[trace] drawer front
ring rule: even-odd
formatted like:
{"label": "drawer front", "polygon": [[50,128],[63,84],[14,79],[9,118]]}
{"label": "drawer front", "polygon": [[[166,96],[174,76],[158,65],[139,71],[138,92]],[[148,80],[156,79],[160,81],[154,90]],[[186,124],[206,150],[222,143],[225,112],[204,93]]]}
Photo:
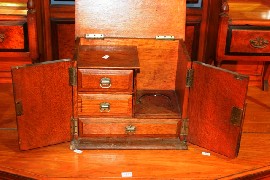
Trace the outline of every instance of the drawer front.
{"label": "drawer front", "polygon": [[95,118],[91,119],[87,118],[79,118],[79,136],[83,137],[98,136],[108,136],[106,137],[113,136],[132,136],[163,137],[176,137],[178,133],[178,128],[177,123],[178,125],[179,120],[175,119],[139,119],[141,120],[135,119],[116,119],[118,120],[107,118]]}
{"label": "drawer front", "polygon": [[78,97],[78,115],[80,116],[101,117],[132,117],[132,95],[104,94],[79,94]]}
{"label": "drawer front", "polygon": [[78,90],[81,91],[102,92],[132,92],[133,90],[133,70],[110,70],[88,69],[79,69],[78,72]]}
{"label": "drawer front", "polygon": [[22,24],[2,24],[0,21],[0,52],[15,52],[19,51],[20,52],[24,52],[28,51],[27,32],[26,27],[26,23]]}
{"label": "drawer front", "polygon": [[270,55],[270,27],[263,27],[265,28],[259,27],[247,27],[243,26],[245,27],[231,27],[230,31],[229,32],[227,41],[226,54],[233,54],[238,55],[236,54],[243,55],[245,54],[250,55],[262,55],[260,56]]}

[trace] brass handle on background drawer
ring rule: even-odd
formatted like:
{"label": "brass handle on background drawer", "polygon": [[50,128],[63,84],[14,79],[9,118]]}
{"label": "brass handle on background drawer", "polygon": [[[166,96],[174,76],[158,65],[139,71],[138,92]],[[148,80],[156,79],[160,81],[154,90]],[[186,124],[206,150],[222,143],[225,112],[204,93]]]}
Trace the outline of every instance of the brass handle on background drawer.
{"label": "brass handle on background drawer", "polygon": [[262,49],[268,46],[269,42],[269,41],[261,37],[257,37],[256,39],[252,39],[250,40],[250,44],[252,47]]}
{"label": "brass handle on background drawer", "polygon": [[106,77],[102,78],[101,77],[100,83],[100,87],[103,88],[110,88],[111,86],[111,79]]}
{"label": "brass handle on background drawer", "polygon": [[5,38],[5,34],[0,34],[0,42],[4,42]]}
{"label": "brass handle on background drawer", "polygon": [[136,127],[131,125],[129,125],[125,127],[126,131],[126,133],[135,133],[136,129]]}
{"label": "brass handle on background drawer", "polygon": [[110,112],[110,103],[106,102],[102,102],[101,104],[100,102],[100,112]]}

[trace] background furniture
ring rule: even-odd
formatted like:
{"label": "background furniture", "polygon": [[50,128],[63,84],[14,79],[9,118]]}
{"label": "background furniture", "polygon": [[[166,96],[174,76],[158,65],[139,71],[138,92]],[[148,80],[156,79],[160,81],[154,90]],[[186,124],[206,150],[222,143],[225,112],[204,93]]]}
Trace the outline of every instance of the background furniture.
{"label": "background furniture", "polygon": [[[261,85],[264,89],[268,89],[269,69],[267,70],[268,65],[262,62],[270,61],[270,19],[269,8],[270,4],[269,1],[261,0],[227,0],[223,2],[222,8],[222,12],[220,15],[220,19],[218,35],[216,62],[220,67],[224,61],[237,61],[243,62],[242,69],[238,67],[238,68],[232,65],[227,67],[233,71],[237,71],[241,73],[250,75],[251,80],[259,81]],[[251,73],[250,69],[251,67],[255,67]]]}
{"label": "background furniture", "polygon": [[34,62],[37,60],[39,55],[38,50],[37,36],[36,21],[36,12],[33,0],[29,0],[27,5],[27,0],[19,0],[15,1],[9,0],[5,0],[4,2],[0,2],[0,82],[11,82],[10,67]]}
{"label": "background furniture", "polygon": [[[38,17],[40,18],[39,23],[42,40],[40,45],[42,54],[42,61],[65,58],[72,58],[74,53],[74,42],[75,32],[74,19],[75,13],[74,4],[73,6],[70,0],[67,5],[58,1],[57,4],[51,4],[51,0],[36,0],[37,6],[39,9]],[[187,0],[187,2],[198,4],[194,7],[188,7],[187,9],[186,34],[185,41],[188,50],[193,60],[204,61],[210,59],[214,59],[215,52],[215,48],[210,48],[216,46],[217,31],[218,23],[218,16],[221,4],[221,0],[205,0],[201,1]],[[212,36],[208,36],[209,33]]]}

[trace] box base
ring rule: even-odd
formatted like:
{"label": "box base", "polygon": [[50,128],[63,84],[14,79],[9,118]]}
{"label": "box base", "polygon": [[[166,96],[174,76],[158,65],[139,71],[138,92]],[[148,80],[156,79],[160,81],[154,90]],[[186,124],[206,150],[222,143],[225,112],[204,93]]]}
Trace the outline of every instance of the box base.
{"label": "box base", "polygon": [[77,149],[90,149],[95,150],[100,149],[98,150],[106,149],[117,150],[115,149],[126,150],[146,149],[153,150],[186,150],[188,149],[187,144],[185,141],[180,141],[179,138],[80,138],[71,142],[70,149],[74,150]]}

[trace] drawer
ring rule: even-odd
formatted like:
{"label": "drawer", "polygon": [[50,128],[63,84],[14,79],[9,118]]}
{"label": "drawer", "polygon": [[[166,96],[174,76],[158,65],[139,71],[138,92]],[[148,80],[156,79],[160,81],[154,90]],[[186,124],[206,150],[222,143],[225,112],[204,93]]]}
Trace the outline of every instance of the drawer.
{"label": "drawer", "polygon": [[132,95],[112,94],[78,94],[78,115],[80,116],[101,117],[99,116],[106,117],[132,117]]}
{"label": "drawer", "polygon": [[79,127],[80,137],[101,136],[121,136],[132,135],[152,137],[176,137],[178,133],[178,127],[177,125],[180,120],[178,119],[121,119],[99,118],[91,118],[93,119],[85,118],[79,118]]}
{"label": "drawer", "polygon": [[248,54],[253,55],[251,54],[258,55],[270,55],[270,27],[248,27],[243,26],[245,27],[231,27],[230,33],[229,33],[227,41],[226,53],[229,54],[238,53],[239,55]]}
{"label": "drawer", "polygon": [[90,69],[78,69],[78,90],[81,91],[102,92],[127,92],[131,93],[133,90],[133,70],[112,70]]}
{"label": "drawer", "polygon": [[23,52],[27,52],[28,50],[28,45],[27,36],[28,38],[26,27],[26,23],[16,22],[8,23],[10,22],[0,22],[0,52]]}

